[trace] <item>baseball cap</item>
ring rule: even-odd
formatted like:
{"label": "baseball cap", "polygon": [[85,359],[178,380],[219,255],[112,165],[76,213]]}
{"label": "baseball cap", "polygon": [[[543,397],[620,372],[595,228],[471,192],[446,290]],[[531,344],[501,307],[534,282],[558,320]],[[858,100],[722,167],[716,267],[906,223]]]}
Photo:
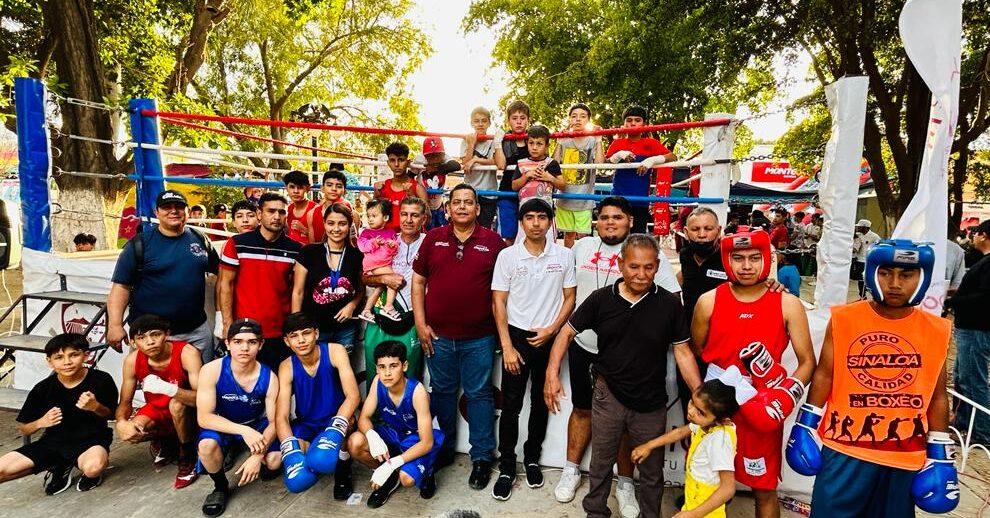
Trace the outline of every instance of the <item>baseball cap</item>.
{"label": "baseball cap", "polygon": [[164,190],[156,197],[156,207],[161,207],[170,204],[180,204],[184,206],[188,206],[188,202],[183,194],[174,190]]}
{"label": "baseball cap", "polygon": [[443,143],[441,139],[437,137],[426,137],[423,142],[423,154],[425,155],[444,152],[444,147]]}
{"label": "baseball cap", "polygon": [[988,219],[983,221],[974,228],[974,232],[983,234],[990,235],[990,219]]}
{"label": "baseball cap", "polygon": [[259,339],[262,338],[262,328],[260,323],[254,319],[244,318],[236,320],[229,326],[227,334],[227,339],[231,339],[238,334],[243,333],[254,333]]}
{"label": "baseball cap", "polygon": [[864,219],[860,219],[856,224],[857,227],[860,227],[871,228],[872,224],[870,220]]}
{"label": "baseball cap", "polygon": [[218,213],[222,211],[228,211],[228,206],[223,203],[219,203],[214,205],[213,209],[214,213]]}

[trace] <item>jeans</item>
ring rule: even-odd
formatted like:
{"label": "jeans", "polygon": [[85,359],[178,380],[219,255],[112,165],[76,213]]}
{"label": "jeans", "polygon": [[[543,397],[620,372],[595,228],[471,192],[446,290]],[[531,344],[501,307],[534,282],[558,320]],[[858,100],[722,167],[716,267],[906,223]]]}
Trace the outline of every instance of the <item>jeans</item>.
{"label": "jeans", "polygon": [[326,341],[330,343],[337,343],[343,346],[348,353],[352,352],[359,324],[357,321],[350,320],[337,326],[333,329],[321,330],[317,340],[322,341]]}
{"label": "jeans", "polygon": [[458,405],[458,388],[462,385],[467,404],[467,419],[469,427],[470,456],[473,461],[492,461],[495,448],[494,421],[494,407],[492,377],[495,337],[491,335],[478,338],[458,340],[439,337],[432,341],[434,353],[427,361],[431,379],[431,406],[445,437],[443,450],[452,454],[456,445],[456,432]]}
{"label": "jeans", "polygon": [[541,390],[544,385],[550,350],[553,343],[553,337],[539,347],[532,347],[526,340],[537,333],[508,326],[513,348],[517,351],[524,363],[520,364],[519,374],[510,374],[502,365],[502,410],[499,421],[499,469],[501,473],[516,474],[516,457],[515,448],[518,441],[519,416],[525,400],[527,383],[531,381],[533,387],[530,393],[530,412],[528,422],[528,435],[524,447],[524,464],[539,463],[546,432],[549,413]]}
{"label": "jeans", "polygon": [[[957,355],[954,371],[955,390],[980,405],[990,409],[990,387],[988,387],[988,368],[990,368],[990,331],[955,328],[954,332],[956,341]],[[971,442],[990,445],[990,416],[977,409]],[[972,406],[962,401],[956,401],[953,425],[962,432],[968,429]]]}

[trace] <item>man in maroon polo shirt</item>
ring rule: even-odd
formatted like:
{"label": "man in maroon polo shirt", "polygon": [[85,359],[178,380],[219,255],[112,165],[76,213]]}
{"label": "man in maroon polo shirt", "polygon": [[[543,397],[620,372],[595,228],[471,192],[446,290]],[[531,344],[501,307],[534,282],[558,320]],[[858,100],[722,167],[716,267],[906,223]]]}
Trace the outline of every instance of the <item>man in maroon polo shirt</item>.
{"label": "man in maroon polo shirt", "polygon": [[451,191],[448,206],[450,224],[431,230],[425,237],[413,266],[412,295],[416,328],[431,376],[431,397],[437,418],[446,439],[435,464],[437,468],[452,463],[456,438],[457,392],[460,385],[467,399],[470,451],[473,468],[468,482],[473,489],[484,490],[490,479],[490,470],[495,448],[493,391],[491,382],[496,330],[492,307],[491,283],[497,256],[505,246],[498,234],[476,223],[480,210],[477,193],[469,184],[461,183]]}

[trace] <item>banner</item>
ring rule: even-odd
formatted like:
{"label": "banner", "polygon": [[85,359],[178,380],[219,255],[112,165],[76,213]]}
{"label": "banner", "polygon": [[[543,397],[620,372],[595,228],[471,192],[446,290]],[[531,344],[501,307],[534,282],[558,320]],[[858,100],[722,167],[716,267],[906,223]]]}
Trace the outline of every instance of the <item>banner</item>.
{"label": "banner", "polygon": [[948,161],[957,122],[962,31],[962,13],[961,0],[907,0],[899,20],[900,33],[908,57],[932,93],[927,139],[919,173],[916,193],[893,231],[892,237],[932,242],[936,258],[933,278],[921,308],[937,315],[941,315],[946,289],[945,272],[948,209],[947,176]]}
{"label": "banner", "polygon": [[778,183],[783,183],[792,182],[798,178],[798,176],[790,165],[788,161],[779,161],[775,162],[765,161],[755,161],[752,163],[751,178],[751,182]]}

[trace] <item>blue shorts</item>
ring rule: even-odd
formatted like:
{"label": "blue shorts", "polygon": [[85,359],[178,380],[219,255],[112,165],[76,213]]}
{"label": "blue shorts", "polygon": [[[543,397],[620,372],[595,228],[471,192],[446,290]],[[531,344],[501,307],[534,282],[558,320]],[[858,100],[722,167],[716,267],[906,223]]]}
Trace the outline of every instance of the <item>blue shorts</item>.
{"label": "blue shorts", "polygon": [[[433,465],[444,439],[443,432],[437,429],[433,429],[433,446],[430,452],[423,456],[403,464],[400,470],[413,478],[417,487],[421,486],[423,478],[433,472]],[[390,457],[399,455],[420,441],[417,432],[401,438],[393,428],[383,425],[373,427],[389,448]]]}
{"label": "blue shorts", "polygon": [[437,228],[448,224],[447,217],[446,209],[442,206],[439,208],[430,210],[431,215],[429,224],[427,229]]}
{"label": "blue shorts", "polygon": [[333,329],[325,330],[321,330],[318,336],[318,342],[322,342],[337,343],[343,346],[349,354],[353,349],[357,333],[359,329],[359,325],[358,321],[348,321]]}
{"label": "blue shorts", "polygon": [[[199,442],[209,439],[216,441],[219,445],[224,455],[225,455],[234,441],[243,441],[242,435],[236,434],[229,434],[207,429],[201,429],[199,436]],[[249,426],[262,434],[269,423],[267,417],[260,419],[257,423]],[[269,448],[269,452],[279,451],[280,446],[279,441],[275,438]]]}
{"label": "blue shorts", "polygon": [[518,231],[518,199],[514,198],[506,198],[500,197],[498,200],[498,220],[500,236],[505,239],[512,239],[516,238]]}
{"label": "blue shorts", "polygon": [[860,517],[881,518],[910,518],[915,516],[915,507],[911,494],[911,484],[917,471],[893,468],[857,459],[826,447],[822,447],[823,466],[815,481],[812,496],[811,518],[856,518]]}
{"label": "blue shorts", "polygon": [[293,436],[303,441],[311,443],[318,435],[324,431],[329,423],[329,419],[326,423],[309,422],[298,419],[291,422],[290,426],[292,430]]}

